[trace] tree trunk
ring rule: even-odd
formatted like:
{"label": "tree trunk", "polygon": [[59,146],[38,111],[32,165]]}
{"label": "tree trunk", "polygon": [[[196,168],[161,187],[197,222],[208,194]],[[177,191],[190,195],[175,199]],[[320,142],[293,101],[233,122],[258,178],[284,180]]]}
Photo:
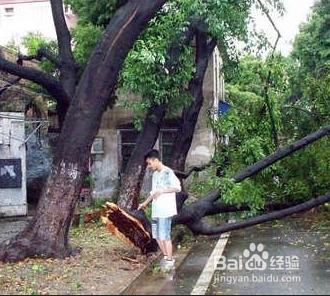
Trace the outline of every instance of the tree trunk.
{"label": "tree trunk", "polygon": [[41,198],[38,204],[37,213],[34,218],[28,226],[12,240],[10,244],[4,243],[0,249],[0,259],[5,262],[22,260],[27,257],[35,256],[58,257],[62,258],[70,254],[70,249],[68,245],[68,233],[72,217],[75,207],[76,200],[82,180],[81,167],[68,163],[62,162],[54,166],[49,174],[47,186],[44,190]]}
{"label": "tree trunk", "polygon": [[204,99],[203,92],[203,84],[205,73],[207,69],[209,57],[210,57],[216,45],[215,39],[208,44],[207,39],[207,34],[203,32],[197,31],[196,38],[196,72],[189,84],[189,92],[194,99],[193,103],[188,107],[184,109],[182,113],[180,127],[172,149],[171,164],[171,168],[178,171],[184,171],[187,156],[192,142],[199,113],[203,104]]}
{"label": "tree trunk", "polygon": [[158,137],[160,127],[165,116],[165,105],[158,105],[149,109],[144,122],[143,128],[138,137],[136,147],[131,156],[127,165],[127,168],[123,177],[119,196],[118,205],[122,208],[130,210],[136,209],[138,205],[138,200],[145,173],[146,165],[144,160],[144,156],[149,150],[153,148]]}
{"label": "tree trunk", "polygon": [[46,257],[56,257],[63,258],[70,253],[68,246],[68,231],[82,181],[82,176],[87,165],[91,147],[101,121],[102,115],[117,81],[117,77],[125,57],[137,38],[148,22],[166,1],[162,0],[142,0],[138,1],[130,1],[119,9],[112,18],[101,41],[94,51],[78,85],[77,90],[68,111],[59,140],[53,165],[45,187],[40,199],[35,218],[19,235],[8,243],[0,245],[0,261],[17,261],[29,256],[42,255]]}
{"label": "tree trunk", "polygon": [[[139,134],[136,146],[130,158],[123,178],[121,183],[118,204],[122,208],[130,210],[136,209],[138,205],[138,201],[145,173],[145,169],[146,165],[144,160],[144,156],[148,150],[152,149],[158,137],[160,128],[166,113],[167,105],[164,104],[150,107],[147,113],[142,130]],[[177,66],[180,55],[184,46],[187,46],[194,37],[196,22],[192,20],[187,29],[177,38],[173,41],[167,52],[167,58],[164,66],[169,70],[169,75],[173,75],[177,71],[178,67]]]}

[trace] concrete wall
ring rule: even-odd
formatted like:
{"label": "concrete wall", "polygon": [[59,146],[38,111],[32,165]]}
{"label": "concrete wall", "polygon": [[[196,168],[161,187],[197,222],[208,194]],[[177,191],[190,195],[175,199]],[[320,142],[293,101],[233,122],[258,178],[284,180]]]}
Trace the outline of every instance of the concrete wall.
{"label": "concrete wall", "polygon": [[112,195],[116,189],[118,184],[118,137],[117,130],[111,129],[100,129],[98,135],[99,136],[104,138],[104,154],[92,154],[92,158],[91,169],[95,183],[95,189],[93,193],[94,198],[104,198],[108,197]]}
{"label": "concrete wall", "polygon": [[[119,154],[119,132],[117,129],[118,126],[132,122],[133,115],[131,111],[121,107],[115,106],[114,108],[104,113],[98,136],[104,138],[104,154],[93,155],[93,162],[91,166],[91,171],[95,181],[95,186],[93,194],[94,198],[108,198],[115,193],[118,186]],[[217,48],[213,54],[212,58],[210,59],[208,69],[204,80],[204,84],[203,88],[205,100],[199,116],[192,144],[187,159],[187,167],[205,164],[210,161],[214,152],[214,136],[208,123],[210,112],[217,110],[218,105],[218,101],[224,91],[222,78],[220,74],[220,70],[222,62]],[[145,180],[143,188],[146,192],[150,186],[150,174],[146,174]],[[131,94],[127,94],[129,100],[135,100],[138,98]],[[154,148],[158,148],[158,143],[156,143]]]}
{"label": "concrete wall", "polygon": [[[24,113],[8,112],[0,112],[0,159],[21,159],[22,183],[20,188],[0,188],[0,216],[12,216],[27,215],[26,187],[26,156],[25,145],[23,143],[25,137],[24,118]],[[5,172],[0,167],[1,175]]]}

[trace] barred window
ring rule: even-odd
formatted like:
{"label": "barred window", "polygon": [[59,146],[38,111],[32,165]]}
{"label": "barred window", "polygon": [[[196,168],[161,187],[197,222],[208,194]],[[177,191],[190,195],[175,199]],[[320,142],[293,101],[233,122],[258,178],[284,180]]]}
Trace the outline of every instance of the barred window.
{"label": "barred window", "polygon": [[[137,137],[139,132],[132,128],[133,129],[119,129],[119,170],[121,174],[125,171],[130,157],[133,151],[136,146]],[[166,165],[170,165],[169,164],[171,157],[172,149],[176,134],[177,130],[176,128],[166,129],[165,128],[160,130],[159,139],[159,150],[162,162]]]}

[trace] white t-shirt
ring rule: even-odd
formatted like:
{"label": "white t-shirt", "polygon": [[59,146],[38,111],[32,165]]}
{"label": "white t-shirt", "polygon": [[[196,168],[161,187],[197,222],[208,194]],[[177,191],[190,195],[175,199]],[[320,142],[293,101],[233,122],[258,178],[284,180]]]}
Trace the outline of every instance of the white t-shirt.
{"label": "white t-shirt", "polygon": [[[176,197],[176,192],[170,193],[164,193],[160,195],[152,201],[152,218],[164,218],[171,217],[177,214]],[[164,165],[162,171],[154,171],[152,178],[152,192],[160,189],[171,188],[175,188],[179,191],[181,191],[181,187],[179,179],[177,178],[172,169]]]}

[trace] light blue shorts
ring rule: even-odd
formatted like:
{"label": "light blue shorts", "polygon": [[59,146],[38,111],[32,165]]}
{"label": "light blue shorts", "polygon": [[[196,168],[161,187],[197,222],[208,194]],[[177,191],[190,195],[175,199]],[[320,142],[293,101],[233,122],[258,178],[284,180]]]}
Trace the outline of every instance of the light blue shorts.
{"label": "light blue shorts", "polygon": [[171,229],[172,217],[169,217],[165,218],[152,218],[152,237],[157,240],[170,240],[171,238]]}

